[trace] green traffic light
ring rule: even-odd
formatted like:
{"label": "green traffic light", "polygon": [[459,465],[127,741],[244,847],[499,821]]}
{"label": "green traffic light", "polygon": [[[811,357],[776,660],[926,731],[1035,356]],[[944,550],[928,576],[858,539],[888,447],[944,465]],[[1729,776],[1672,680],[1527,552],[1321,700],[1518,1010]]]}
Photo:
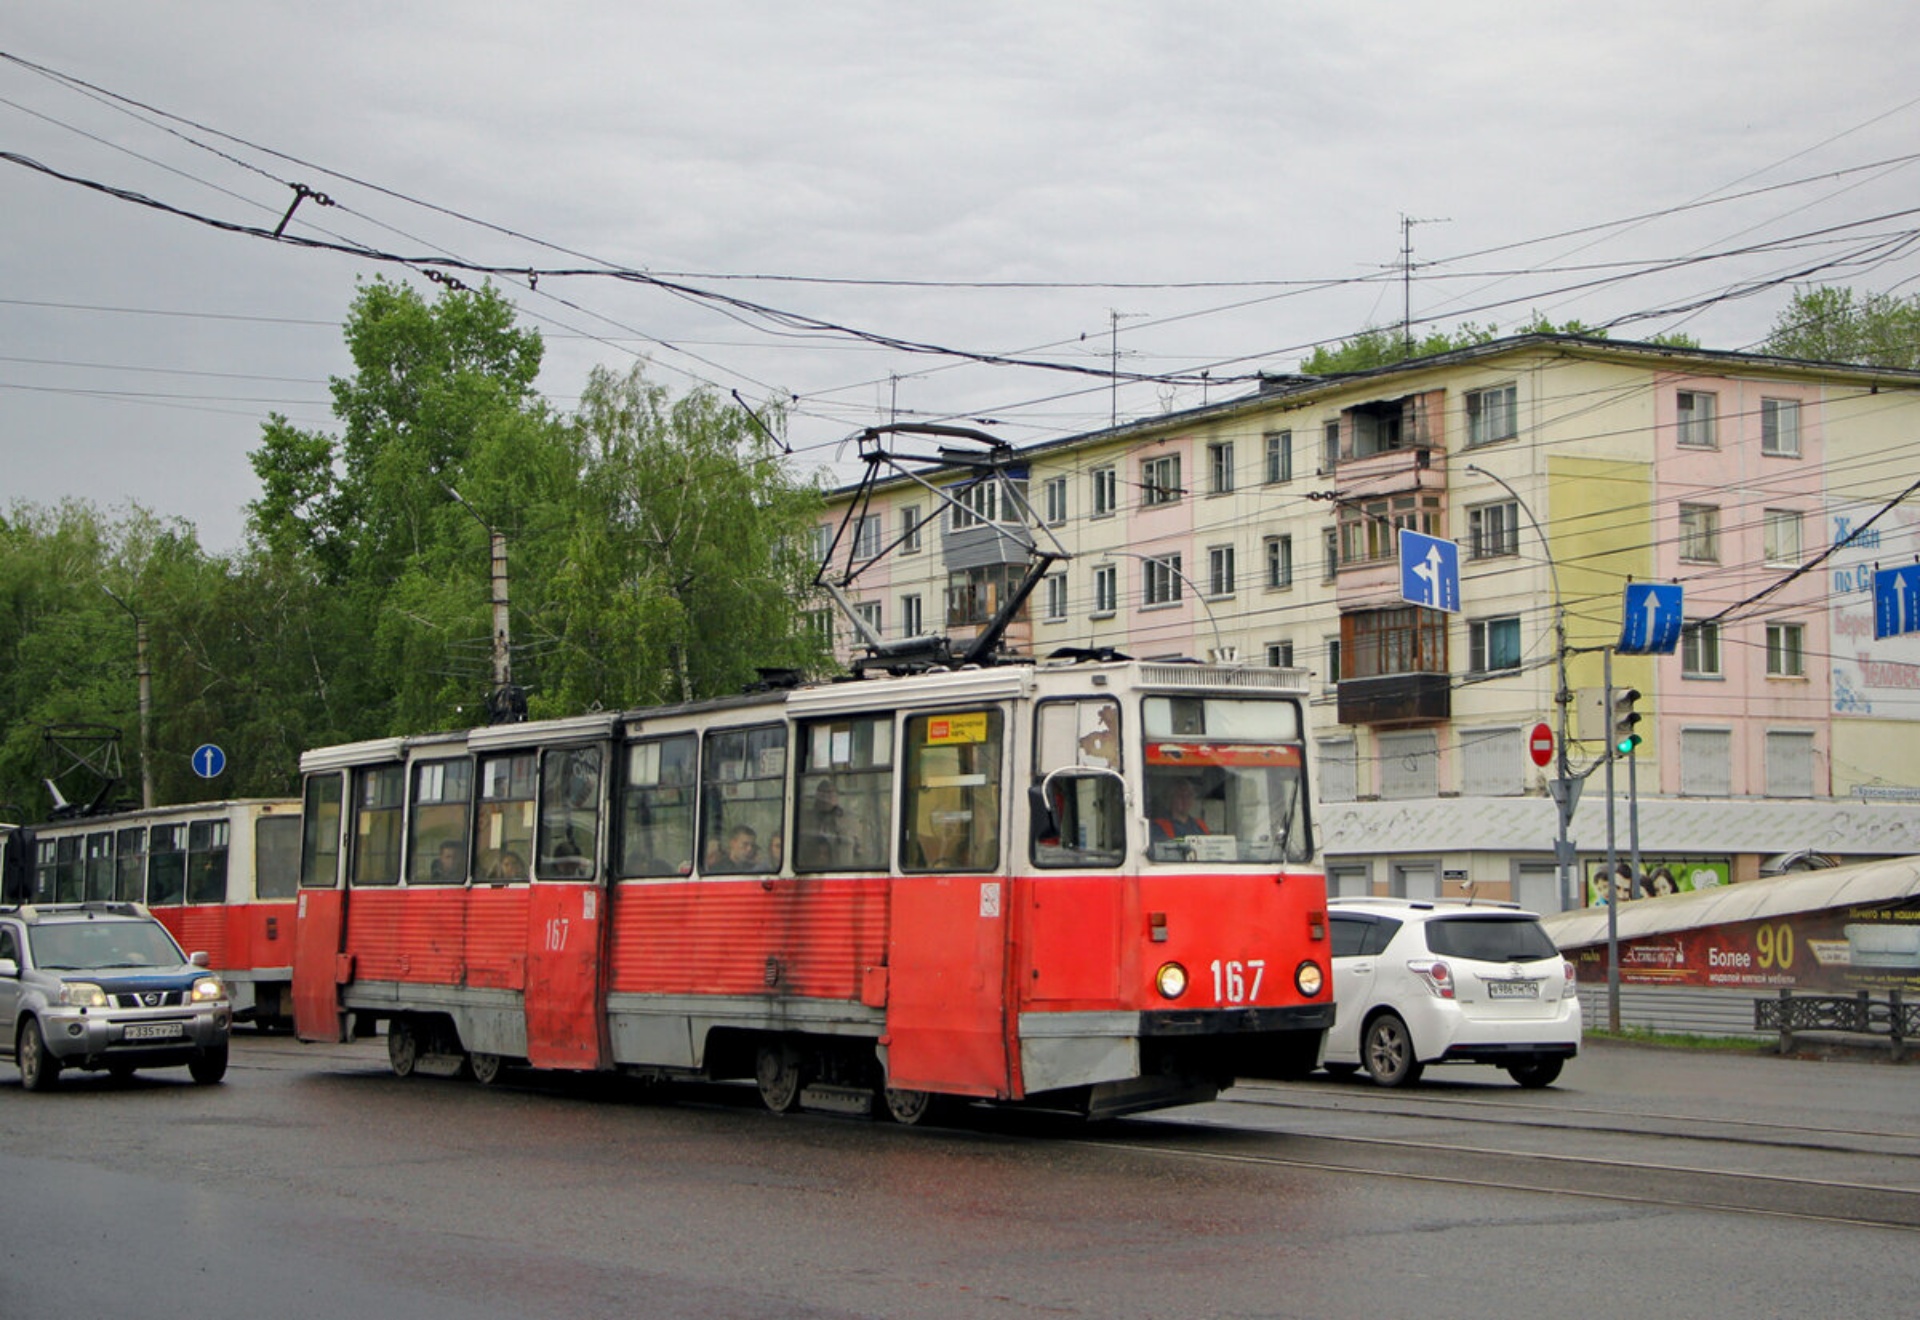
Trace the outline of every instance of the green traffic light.
{"label": "green traffic light", "polygon": [[1618,754],[1625,755],[1632,755],[1643,740],[1638,734],[1629,734],[1617,743],[1615,749]]}

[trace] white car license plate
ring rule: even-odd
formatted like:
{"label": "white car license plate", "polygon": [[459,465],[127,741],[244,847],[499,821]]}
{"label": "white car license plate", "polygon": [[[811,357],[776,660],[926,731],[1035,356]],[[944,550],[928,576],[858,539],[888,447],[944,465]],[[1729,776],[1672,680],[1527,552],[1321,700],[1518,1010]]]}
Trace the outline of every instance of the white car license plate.
{"label": "white car license plate", "polygon": [[177,1022],[163,1022],[161,1023],[129,1024],[123,1030],[123,1038],[129,1040],[177,1039],[184,1035],[184,1025]]}
{"label": "white car license plate", "polygon": [[1538,995],[1538,982],[1529,980],[1521,981],[1505,981],[1496,980],[1485,983],[1489,999],[1536,999]]}

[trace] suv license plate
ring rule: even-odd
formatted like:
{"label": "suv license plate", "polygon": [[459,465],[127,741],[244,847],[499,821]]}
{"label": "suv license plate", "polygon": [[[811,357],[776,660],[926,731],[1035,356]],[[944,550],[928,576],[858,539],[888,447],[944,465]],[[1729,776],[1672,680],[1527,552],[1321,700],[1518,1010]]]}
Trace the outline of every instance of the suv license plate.
{"label": "suv license plate", "polygon": [[1530,980],[1518,981],[1505,981],[1496,980],[1485,983],[1489,999],[1536,999],[1538,995],[1538,982]]}
{"label": "suv license plate", "polygon": [[164,1023],[130,1024],[123,1029],[123,1038],[130,1040],[175,1039],[184,1036],[183,1024],[176,1022],[162,1022]]}

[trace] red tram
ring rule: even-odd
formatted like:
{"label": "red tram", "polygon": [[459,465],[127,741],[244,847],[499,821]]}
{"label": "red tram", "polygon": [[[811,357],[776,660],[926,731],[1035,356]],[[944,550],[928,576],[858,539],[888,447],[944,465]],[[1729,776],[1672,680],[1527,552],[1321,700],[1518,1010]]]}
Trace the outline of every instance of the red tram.
{"label": "red tram", "polygon": [[867,1106],[909,1123],[947,1096],[1026,1103],[1100,1116],[1208,1098],[1237,1078],[1298,1075],[1316,1064],[1333,1014],[1323,876],[1312,865],[1302,672],[1118,659],[863,678],[678,706],[345,745],[306,753],[294,995],[300,1036],[330,1042],[384,1023],[395,1072],[464,1070],[486,1083],[507,1064],[673,1078],[753,1078],[769,1108]]}
{"label": "red tram", "polygon": [[210,966],[227,983],[238,1019],[272,1027],[291,1027],[295,904],[301,831],[298,799],[247,799],[188,804],[58,820],[32,828],[32,879],[24,901],[43,903],[107,900],[143,903],[187,950],[207,952]]}

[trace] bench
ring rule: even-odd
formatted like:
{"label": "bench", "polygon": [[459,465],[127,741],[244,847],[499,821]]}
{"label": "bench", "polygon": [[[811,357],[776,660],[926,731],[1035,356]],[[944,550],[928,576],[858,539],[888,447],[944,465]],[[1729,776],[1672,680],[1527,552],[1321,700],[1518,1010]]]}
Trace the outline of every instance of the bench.
{"label": "bench", "polygon": [[1900,989],[1890,989],[1885,999],[1875,999],[1865,990],[1849,995],[1796,994],[1783,988],[1776,999],[1756,999],[1754,1021],[1756,1031],[1778,1031],[1780,1053],[1792,1052],[1795,1032],[1834,1032],[1886,1037],[1890,1042],[1895,1063],[1904,1060],[1906,1040],[1920,1034],[1920,1003],[1904,1003]]}

